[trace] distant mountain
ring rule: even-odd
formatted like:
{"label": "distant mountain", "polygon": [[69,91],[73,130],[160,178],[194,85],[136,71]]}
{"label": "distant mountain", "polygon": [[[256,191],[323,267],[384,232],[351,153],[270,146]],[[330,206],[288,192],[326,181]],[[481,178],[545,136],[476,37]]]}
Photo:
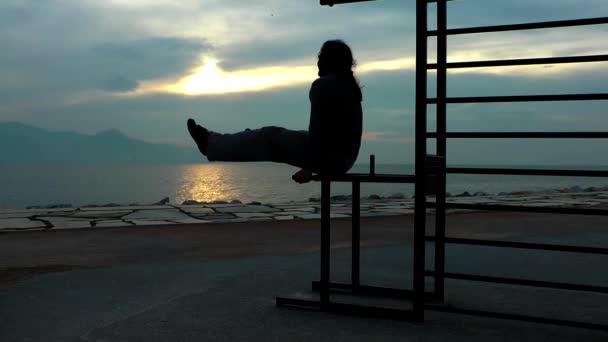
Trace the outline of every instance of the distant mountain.
{"label": "distant mountain", "polygon": [[0,163],[37,162],[155,162],[167,163],[200,162],[205,159],[196,148],[182,147],[173,145],[149,143],[127,137],[121,132],[114,129],[101,132],[95,135],[85,135],[73,132],[51,132],[43,129],[14,122],[0,123]]}

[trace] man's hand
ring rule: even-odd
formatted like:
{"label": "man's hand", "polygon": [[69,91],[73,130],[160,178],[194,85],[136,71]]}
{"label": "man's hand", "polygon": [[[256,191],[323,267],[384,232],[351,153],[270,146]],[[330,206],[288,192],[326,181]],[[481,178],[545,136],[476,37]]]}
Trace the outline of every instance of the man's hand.
{"label": "man's hand", "polygon": [[296,182],[300,184],[306,183],[311,181],[312,175],[312,171],[304,169],[303,169],[293,174],[292,179]]}

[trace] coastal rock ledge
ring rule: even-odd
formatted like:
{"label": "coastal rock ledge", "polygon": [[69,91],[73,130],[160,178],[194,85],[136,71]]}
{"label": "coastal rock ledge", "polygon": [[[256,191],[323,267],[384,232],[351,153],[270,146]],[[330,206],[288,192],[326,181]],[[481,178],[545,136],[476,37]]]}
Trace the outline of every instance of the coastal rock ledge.
{"label": "coastal rock ledge", "polygon": [[[115,204],[93,207],[86,206],[75,208],[67,204],[59,204],[44,206],[31,206],[29,210],[19,209],[0,209],[0,232],[11,232],[39,230],[85,229],[117,227],[186,224],[226,223],[231,222],[302,220],[320,218],[320,204],[317,198],[307,202],[291,202],[272,204],[265,204],[255,201],[244,204],[239,200],[227,201],[217,201],[210,203],[188,200],[179,205],[172,205],[165,199],[151,205],[119,206]],[[448,198],[448,202],[472,204],[476,203],[517,205],[522,206],[547,207],[608,208],[608,191],[580,191],[576,188],[572,188],[573,192],[562,192],[556,191],[548,193],[516,192],[503,195],[484,195],[480,191],[473,194],[466,192]],[[360,217],[411,215],[414,211],[414,199],[393,195],[384,198],[378,195],[371,195],[361,199],[362,203]],[[352,213],[351,203],[352,197],[345,195],[332,196],[331,218],[348,218]],[[470,212],[470,210],[449,210],[448,214]],[[431,202],[434,197],[428,197]]]}

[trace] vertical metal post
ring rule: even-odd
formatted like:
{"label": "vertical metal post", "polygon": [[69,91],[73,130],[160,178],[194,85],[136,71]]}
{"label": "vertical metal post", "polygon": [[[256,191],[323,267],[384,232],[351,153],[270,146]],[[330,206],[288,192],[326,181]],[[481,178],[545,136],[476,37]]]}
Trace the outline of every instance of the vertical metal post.
{"label": "vertical metal post", "polygon": [[370,175],[373,176],[375,175],[375,155],[370,155]]}
{"label": "vertical metal post", "polygon": [[325,311],[329,311],[330,295],[329,291],[330,275],[330,197],[330,180],[327,176],[322,178],[321,185],[321,255],[320,259],[321,263],[320,268],[321,272],[320,277],[320,297],[321,309]]}
{"label": "vertical metal post", "polygon": [[425,185],[426,181],[425,168],[426,147],[427,101],[427,0],[417,0],[416,11],[416,83],[415,128],[415,204],[414,229],[413,288],[414,292],[413,311],[415,319],[424,321],[425,263],[425,234],[426,208]]}
{"label": "vertical metal post", "polygon": [[445,232],[446,218],[445,214],[446,190],[446,174],[445,170],[447,146],[446,139],[447,122],[446,115],[447,79],[447,36],[446,32],[447,28],[447,0],[437,0],[437,91],[437,102],[436,106],[437,124],[437,134],[436,143],[438,156],[443,157],[443,161],[436,171],[437,175],[437,181],[435,225],[435,257],[434,268],[435,272],[434,283],[434,294],[438,300],[444,300],[445,277]]}
{"label": "vertical metal post", "polygon": [[357,290],[360,284],[360,181],[353,181],[352,186],[352,257],[352,262],[351,281],[353,290]]}

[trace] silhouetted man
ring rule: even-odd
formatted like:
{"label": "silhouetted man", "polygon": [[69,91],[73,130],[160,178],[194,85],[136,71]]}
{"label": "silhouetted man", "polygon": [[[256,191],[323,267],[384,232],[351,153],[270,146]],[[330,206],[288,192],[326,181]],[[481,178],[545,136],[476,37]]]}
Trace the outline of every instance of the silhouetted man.
{"label": "silhouetted man", "polygon": [[342,40],[331,40],[324,43],[318,55],[318,78],[313,82],[309,94],[311,105],[311,111],[308,131],[296,131],[274,126],[270,126],[252,130],[248,129],[234,134],[222,134],[210,131],[196,123],[192,118],[187,121],[188,130],[203,155],[207,156],[209,161],[230,161],[245,162],[266,161],[284,163],[302,168],[291,177],[298,183],[309,182],[313,173],[326,174],[344,174],[353,166],[360,148],[362,131],[362,95],[361,90],[352,70],[355,65],[351,50]]}

